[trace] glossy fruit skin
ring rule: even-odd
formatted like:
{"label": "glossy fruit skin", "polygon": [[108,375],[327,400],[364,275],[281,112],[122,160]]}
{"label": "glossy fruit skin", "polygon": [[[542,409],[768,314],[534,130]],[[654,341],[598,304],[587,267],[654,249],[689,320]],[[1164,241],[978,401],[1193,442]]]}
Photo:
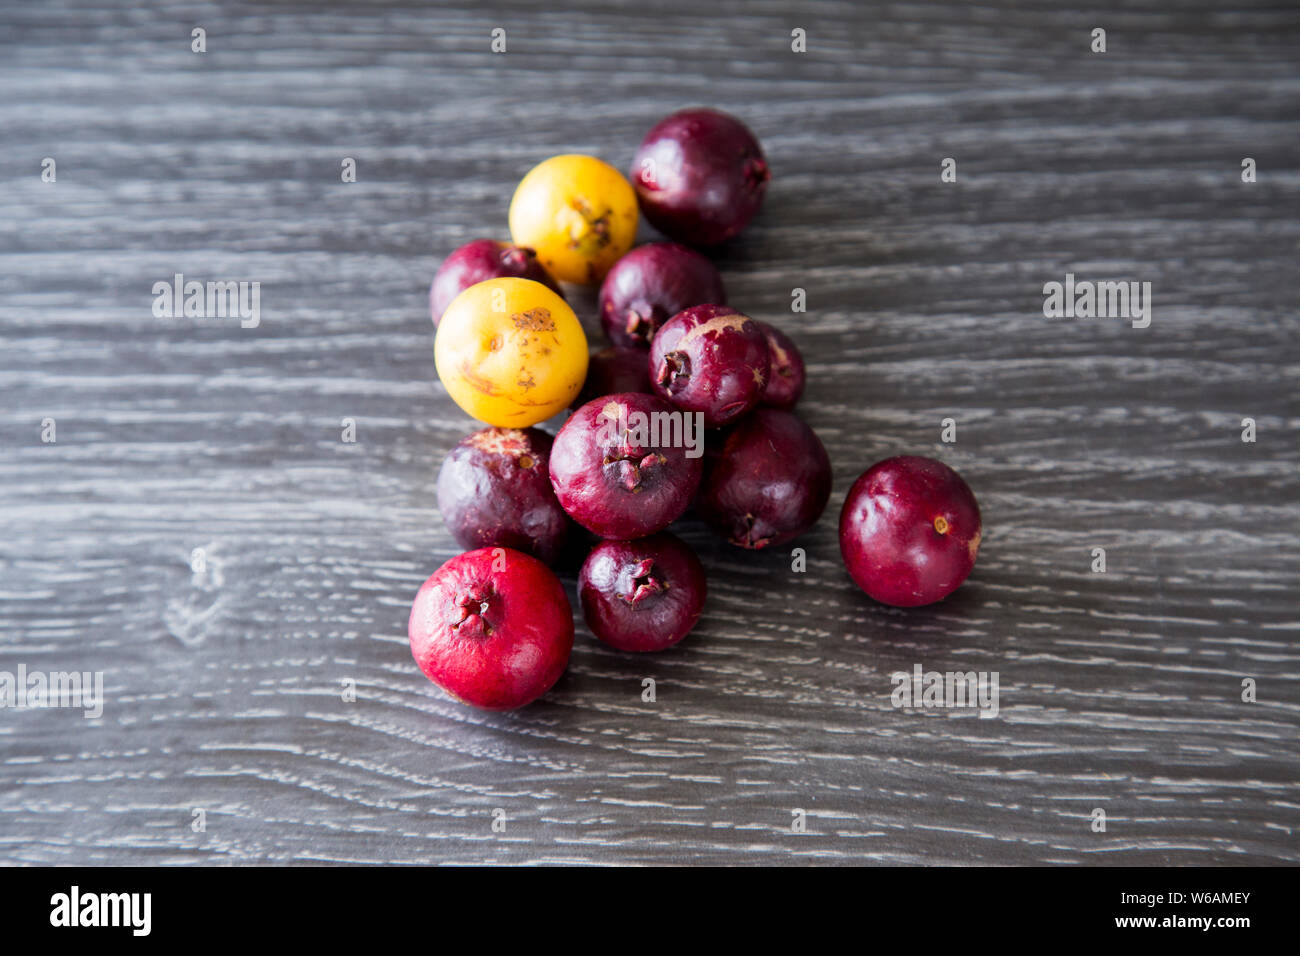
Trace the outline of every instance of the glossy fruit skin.
{"label": "glossy fruit skin", "polygon": [[806,380],[804,360],[797,346],[787,335],[772,325],[760,321],[759,325],[765,335],[769,350],[770,364],[768,382],[761,398],[761,404],[771,407],[786,409],[794,408],[803,392]]}
{"label": "glossy fruit skin", "polygon": [[729,307],[707,304],[688,309],[672,318],[660,329],[651,345],[649,366],[651,383],[657,394],[684,410],[703,413],[707,427],[718,427],[738,419],[757,405],[766,388],[771,365],[766,337],[757,322]]}
{"label": "glossy fruit skin", "polygon": [[573,311],[559,295],[535,281],[509,277],[480,282],[463,291],[449,306],[436,332],[435,353],[437,372],[449,394],[466,413],[490,425],[518,428],[534,425],[565,409],[578,394],[586,377],[588,349],[585,333]]}
{"label": "glossy fruit skin", "polygon": [[631,248],[637,230],[638,210],[635,191],[617,169],[592,156],[568,154],[548,158],[527,173],[515,191],[509,210],[509,227],[514,243],[534,248],[546,271],[561,281],[583,284],[599,283],[615,262]]}
{"label": "glossy fruit skin", "polygon": [[703,304],[726,304],[725,290],[720,274],[711,261],[701,254],[678,243],[657,242],[635,248],[617,262],[606,277],[599,294],[599,307],[602,324],[607,336],[615,345],[647,349],[660,327],[676,314],[688,308]]}
{"label": "glossy fruit skin", "polygon": [[770,177],[769,167],[755,135],[732,115],[711,109],[695,108],[679,111],[664,118],[648,132],[634,158],[630,176],[646,218],[663,234],[680,242],[701,246],[717,245],[739,234],[760,210]]}
{"label": "glossy fruit skin", "polygon": [[661,651],[678,643],[692,630],[699,618],[708,592],[704,570],[696,554],[676,536],[666,532],[632,541],[604,541],[593,549],[579,572],[578,591],[586,622],[594,635],[603,642],[622,651],[644,652]]}
{"label": "glossy fruit skin", "polygon": [[563,297],[561,290],[537,259],[535,252],[531,249],[489,239],[478,239],[460,246],[445,259],[436,273],[430,289],[430,306],[433,322],[436,328],[450,303],[465,289],[479,282],[494,278],[511,277],[530,279],[541,283]]}
{"label": "glossy fruit skin", "polygon": [[848,492],[840,517],[839,536],[844,562],[853,580],[871,597],[883,603],[904,608],[940,602],[967,578],[974,565],[983,533],[979,508],[971,489],[956,471],[938,460],[917,456],[899,456],[876,463],[859,477]]}
{"label": "glossy fruit skin", "polygon": [[581,392],[571,407],[576,408],[598,397],[626,392],[652,393],[649,378],[645,350],[612,346],[593,353],[589,358],[587,377]]}
{"label": "glossy fruit skin", "polygon": [[507,547],[536,556],[549,566],[557,563],[563,551],[570,522],[555,496],[550,481],[548,463],[553,438],[535,427],[519,430],[488,427],[463,438],[444,459],[437,480],[437,500],[443,519],[456,541],[464,548]]}
{"label": "glossy fruit skin", "polygon": [[508,710],[524,706],[547,692],[564,672],[572,650],[574,630],[572,610],[560,580],[540,560],[508,548],[482,548],[462,554],[446,562],[418,590],[407,627],[412,653],[423,674],[445,691],[464,702],[486,710]]}
{"label": "glossy fruit skin", "polygon": [[554,441],[550,463],[551,480],[562,508],[579,524],[603,538],[630,540],[660,531],[685,511],[701,479],[701,457],[687,457],[686,448],[637,442],[634,412],[649,416],[675,413],[673,407],[653,394],[623,393],[595,399],[580,408],[567,420]]}
{"label": "glossy fruit skin", "polygon": [[829,501],[832,480],[829,456],[813,430],[793,413],[780,409],[760,408],[727,431],[720,450],[710,460],[695,506],[696,513],[717,532],[739,547],[757,549],[783,544],[813,528]]}

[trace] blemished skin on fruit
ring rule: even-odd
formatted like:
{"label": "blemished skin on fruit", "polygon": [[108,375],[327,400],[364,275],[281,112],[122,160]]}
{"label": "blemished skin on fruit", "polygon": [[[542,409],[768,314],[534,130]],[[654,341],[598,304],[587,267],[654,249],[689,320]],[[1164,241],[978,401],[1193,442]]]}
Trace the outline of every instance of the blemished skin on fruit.
{"label": "blemished skin on fruit", "polygon": [[452,558],[429,578],[415,596],[407,629],[412,653],[422,672],[435,684],[459,700],[485,710],[509,710],[528,705],[551,689],[566,669],[575,636],[572,609],[561,582],[549,568],[531,556],[506,548],[483,548]]}
{"label": "blemished skin on fruit", "polygon": [[435,361],[439,377],[455,402],[468,414],[492,426],[519,428],[535,425],[567,407],[581,390],[587,372],[588,346],[584,331],[572,309],[559,295],[536,281],[510,277],[483,281],[463,291],[449,306],[438,327],[435,342]]}
{"label": "blemished skin on fruit", "polygon": [[430,289],[430,306],[433,323],[437,326],[450,303],[465,289],[479,282],[494,278],[515,277],[538,281],[562,296],[562,292],[538,261],[534,250],[489,239],[478,239],[461,246],[445,259],[436,273]]}
{"label": "blemished skin on fruit", "polygon": [[801,352],[790,338],[771,324],[759,322],[767,341],[770,358],[770,370],[767,384],[761,399],[761,404],[771,407],[790,409],[797,403],[805,388],[805,367]]}
{"label": "blemished skin on fruit", "polygon": [[561,281],[588,285],[600,282],[611,268],[632,246],[637,231],[638,207],[634,189],[618,170],[595,157],[568,153],[545,160],[524,175],[512,199],[508,215],[511,237],[516,244],[533,248],[547,271]]}
{"label": "blemished skin on fruit", "polygon": [[616,263],[606,277],[599,294],[599,307],[602,325],[611,342],[619,346],[647,349],[658,330],[672,317],[685,309],[702,304],[726,305],[726,295],[720,274],[711,261],[701,254],[678,243],[657,242],[635,248]]}
{"label": "blemished skin on fruit", "polygon": [[632,541],[605,541],[593,549],[580,570],[578,589],[585,620],[595,637],[620,650],[636,652],[661,651],[678,643],[693,629],[703,609],[707,592],[704,570],[696,554],[678,538],[666,532]]}
{"label": "blemished skin on fruit", "polygon": [[603,539],[634,539],[660,531],[684,512],[700,482],[703,459],[688,457],[684,444],[641,444],[641,436],[636,434],[636,420],[669,421],[675,415],[672,406],[656,396],[638,393],[623,393],[595,399],[578,409],[563,425],[553,444],[550,462],[551,479],[559,502],[571,518]]}
{"label": "blemished skin on fruit", "polygon": [[460,546],[469,549],[498,546],[524,551],[551,565],[560,559],[571,522],[557,501],[550,481],[548,463],[553,438],[535,427],[519,430],[488,427],[463,438],[444,459],[437,478],[437,501],[445,523]]}
{"label": "blemished skin on fruit", "polygon": [[829,456],[815,432],[792,412],[778,409],[760,408],[725,432],[721,449],[710,457],[695,505],[697,515],[735,546],[753,550],[784,544],[811,529],[824,511],[830,496],[832,477]]}
{"label": "blemished skin on fruit", "polygon": [[770,369],[770,359],[766,337],[757,322],[729,307],[707,304],[689,308],[670,319],[657,333],[651,345],[649,367],[651,383],[656,393],[683,410],[702,413],[707,427],[718,427],[739,419],[759,403],[767,386]]}
{"label": "blemished skin on fruit", "polygon": [[892,606],[913,607],[934,603],[948,596],[968,577],[975,563],[982,536],[980,509],[970,488],[957,472],[938,460],[917,456],[900,456],[881,461],[863,473],[851,487],[841,513],[839,535],[844,562],[853,580],[873,599]]}
{"label": "blemished skin on fruit", "polygon": [[736,118],[715,109],[684,109],[660,120],[646,135],[634,158],[630,174],[644,215],[661,233],[680,242],[701,246],[717,245],[739,234],[760,210],[771,174],[760,145],[751,131]]}

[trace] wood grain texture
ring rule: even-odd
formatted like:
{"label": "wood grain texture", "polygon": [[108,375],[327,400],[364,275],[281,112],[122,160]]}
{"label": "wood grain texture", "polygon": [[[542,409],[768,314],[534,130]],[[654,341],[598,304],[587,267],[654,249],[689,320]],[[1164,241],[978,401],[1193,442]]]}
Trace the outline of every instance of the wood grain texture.
{"label": "wood grain texture", "polygon": [[[535,862],[1245,864],[1300,863],[1300,696],[1298,319],[1300,18],[1289,6],[1143,3],[1087,14],[1035,3],[675,3],[654,14],[592,1],[555,7],[490,3],[469,11],[412,5],[9,3],[0,9],[0,495],[0,669],[104,671],[107,704],[99,721],[69,709],[0,710],[0,863]],[[556,152],[592,151],[625,168],[642,133],[664,112],[701,101],[739,113],[762,137],[776,177],[761,219],[718,257],[734,304],[791,332],[807,356],[811,381],[800,411],[829,447],[837,487],[796,574],[788,552],[742,554],[682,521],[710,571],[710,600],[698,630],[674,652],[645,658],[607,651],[581,625],[569,673],[545,700],[515,715],[481,715],[447,700],[414,668],[404,636],[409,603],[421,581],[456,550],[433,505],[433,479],[444,452],[473,427],[435,380],[426,287],[440,257],[468,238],[502,234],[512,186],[533,163]],[[908,612],[872,604],[843,573],[834,528],[845,490],[869,463],[902,452],[941,456],[967,476],[984,509],[985,541],[974,576],[947,602]],[[1042,285],[1066,274],[1152,282],[1153,324],[1043,318]],[[1000,673],[1000,717],[894,710],[890,673],[923,668]],[[174,275],[261,282],[262,323],[153,317],[151,286]],[[1092,27],[1108,29],[1108,53],[1089,52]],[[208,53],[189,52],[192,27],[207,29]],[[790,52],[791,28],[808,30],[808,53]],[[359,182],[340,182],[342,157],[357,159]],[[489,32],[507,30],[508,53],[489,53]],[[1090,572],[1092,547],[1107,549],[1108,573]],[[957,443],[939,443],[942,418],[958,421]],[[942,158],[958,160],[958,182],[940,183]],[[789,312],[794,287],[807,289],[807,314]],[[340,442],[341,419],[356,419],[357,444]],[[1258,161],[1258,182],[1241,182],[1242,157]],[[1258,442],[1240,441],[1242,417],[1257,420]],[[42,158],[57,159],[57,183],[40,181]],[[579,312],[593,330],[592,294],[578,293]],[[1244,677],[1258,681],[1258,703],[1241,702]],[[41,443],[42,419],[56,419],[57,444]],[[792,809],[807,810],[807,833],[791,833]]]}

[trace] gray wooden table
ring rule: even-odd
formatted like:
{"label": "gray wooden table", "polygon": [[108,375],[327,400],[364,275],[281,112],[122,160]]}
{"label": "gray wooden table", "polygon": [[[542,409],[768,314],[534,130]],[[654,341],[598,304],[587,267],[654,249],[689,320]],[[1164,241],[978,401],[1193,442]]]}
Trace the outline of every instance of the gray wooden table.
{"label": "gray wooden table", "polygon": [[[0,670],[103,672],[105,704],[98,720],[71,708],[0,709],[0,861],[11,863],[525,862],[1259,864],[1300,862],[1300,618],[1297,253],[1300,249],[1300,18],[1286,7],[1148,3],[1083,14],[1045,4],[678,3],[664,14],[588,1],[560,9],[284,4],[7,4],[0,11]],[[441,256],[470,237],[502,236],[512,187],[533,163],[558,152],[594,152],[625,169],[643,132],[666,111],[703,101],[743,116],[764,141],[775,178],[760,220],[718,257],[734,304],[789,331],[810,360],[803,414],[831,451],[836,485],[826,516],[804,539],[807,572],[792,572],[790,552],[740,553],[688,520],[679,527],[709,568],[711,598],[698,630],[670,654],[631,657],[604,648],[580,625],[569,673],[543,701],[514,715],[482,715],[448,700],[415,669],[404,636],[409,603],[422,580],[457,551],[434,506],[433,479],[444,452],[473,427],[435,379],[426,286]],[[908,612],[872,604],[845,575],[835,525],[847,485],[872,462],[897,452],[936,455],[964,473],[984,508],[985,542],[973,578],[945,603]],[[999,673],[1000,715],[894,709],[891,673],[923,669]],[[1043,316],[1043,285],[1065,278],[1151,282],[1152,323]],[[261,320],[155,317],[153,286],[174,277],[260,282]],[[807,313],[791,312],[792,289],[806,289]],[[592,329],[594,295],[574,297]]]}

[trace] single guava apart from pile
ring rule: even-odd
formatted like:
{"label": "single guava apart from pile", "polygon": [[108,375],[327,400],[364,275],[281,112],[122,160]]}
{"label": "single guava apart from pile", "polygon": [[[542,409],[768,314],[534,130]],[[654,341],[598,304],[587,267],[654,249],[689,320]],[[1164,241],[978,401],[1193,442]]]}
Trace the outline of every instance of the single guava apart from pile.
{"label": "single guava apart from pile", "polygon": [[759,403],[767,387],[770,363],[767,339],[759,323],[729,307],[707,304],[689,308],[670,319],[657,333],[651,345],[649,360],[650,379],[655,392],[682,410],[702,413],[707,427],[717,427],[739,419]]}
{"label": "single guava apart from pile", "polygon": [[460,246],[439,267],[430,289],[430,306],[433,322],[436,327],[450,303],[463,291],[473,285],[492,278],[513,277],[528,279],[539,282],[563,298],[563,293],[539,262],[535,252],[530,248],[488,239],[478,239]]}
{"label": "single guava apart from pile", "polygon": [[707,591],[704,569],[695,553],[676,536],[666,532],[630,541],[604,541],[593,549],[580,571],[578,589],[585,620],[594,635],[605,643],[624,651],[660,651],[677,643],[691,631],[700,617]]}
{"label": "single guava apart from pile", "polygon": [[562,552],[570,522],[557,500],[550,481],[548,463],[553,438],[537,428],[513,429],[490,427],[473,433],[460,441],[444,459],[437,480],[437,502],[447,527],[460,545],[468,549],[499,546],[528,552],[549,565],[557,562]]}
{"label": "single guava apart from pile", "polygon": [[516,550],[501,547],[472,550],[449,560],[420,587],[413,604],[407,629],[412,653],[422,672],[444,691],[473,706],[489,710],[510,710],[531,703],[550,689],[564,672],[572,649],[574,633],[572,609],[559,578],[539,560]]}
{"label": "single guava apart from pile", "polygon": [[718,270],[707,257],[680,244],[669,242],[656,242],[635,248],[617,262],[607,275],[600,291],[599,308],[602,325],[608,337],[617,346],[647,349],[658,330],[672,317],[685,309],[702,304],[726,304],[725,290]]}
{"label": "single guava apart from pile", "polygon": [[938,460],[917,456],[898,456],[877,463],[856,479],[847,496],[840,516],[839,535],[843,558],[851,577],[869,596],[885,604],[903,607],[921,606],[942,600],[958,587],[973,570],[983,533],[979,508],[972,490],[957,472]]}
{"label": "single guava apart from pile", "polygon": [[691,419],[657,396],[638,393],[622,393],[595,399],[571,414],[554,441],[550,462],[551,480],[560,504],[572,519],[603,538],[631,539],[659,532],[684,512],[700,481],[703,429],[692,429]]}
{"label": "single guava apart from pile", "polygon": [[826,450],[812,429],[794,414],[781,409],[761,408],[723,433],[721,449],[711,455],[695,506],[696,514],[731,543],[747,549],[760,549],[787,542],[812,528],[825,509],[831,490],[831,466]]}

